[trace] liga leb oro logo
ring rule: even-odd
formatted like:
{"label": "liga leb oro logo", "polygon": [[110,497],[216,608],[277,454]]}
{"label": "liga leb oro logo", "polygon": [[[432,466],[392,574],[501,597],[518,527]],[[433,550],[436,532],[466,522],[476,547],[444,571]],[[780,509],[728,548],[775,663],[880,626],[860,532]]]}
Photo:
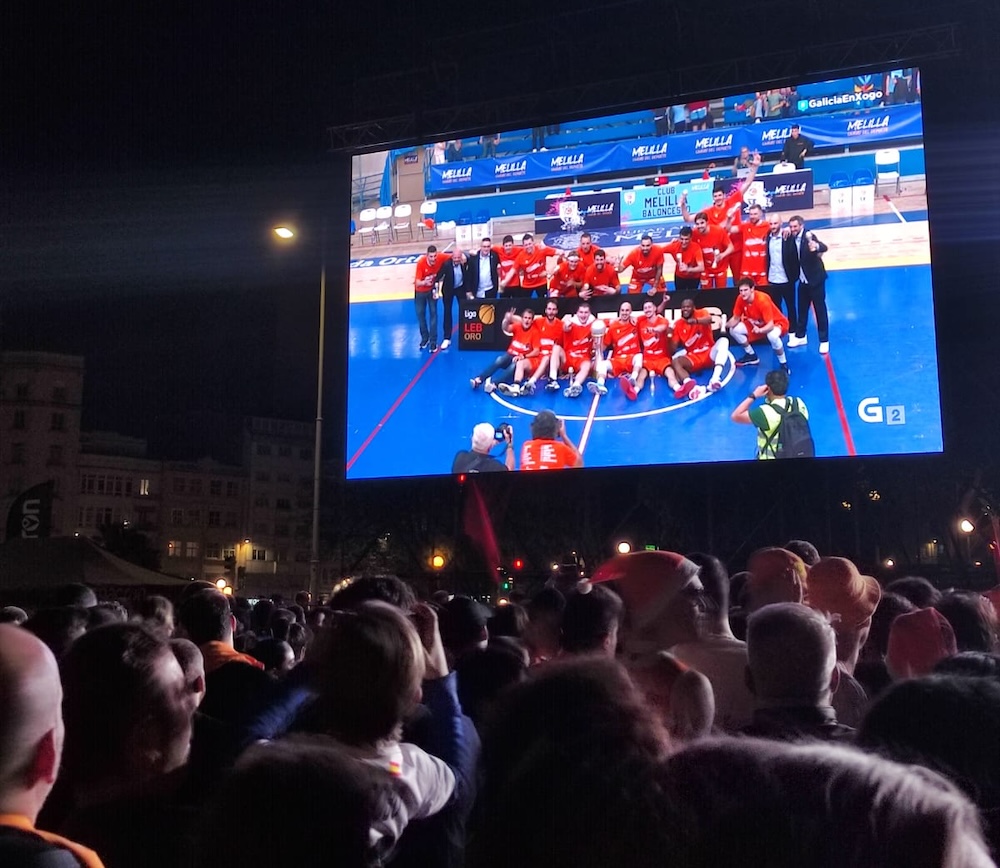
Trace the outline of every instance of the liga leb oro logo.
{"label": "liga leb oro logo", "polygon": [[481,304],[478,310],[478,316],[481,323],[489,325],[495,322],[495,309],[493,305],[487,304]]}

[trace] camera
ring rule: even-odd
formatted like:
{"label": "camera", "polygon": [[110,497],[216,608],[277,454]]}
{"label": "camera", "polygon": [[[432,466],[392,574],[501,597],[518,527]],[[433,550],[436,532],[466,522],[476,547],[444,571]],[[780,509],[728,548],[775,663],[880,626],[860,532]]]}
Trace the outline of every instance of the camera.
{"label": "camera", "polygon": [[494,436],[497,443],[503,442],[508,438],[508,434],[512,434],[512,429],[510,425],[506,423],[502,423],[496,427]]}

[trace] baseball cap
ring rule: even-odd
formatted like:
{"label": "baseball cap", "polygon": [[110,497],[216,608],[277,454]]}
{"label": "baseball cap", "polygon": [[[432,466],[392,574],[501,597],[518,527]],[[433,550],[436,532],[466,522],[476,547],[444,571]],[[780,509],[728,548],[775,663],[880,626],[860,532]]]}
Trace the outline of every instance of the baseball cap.
{"label": "baseball cap", "polygon": [[859,626],[872,615],[881,597],[881,587],[875,578],[861,574],[853,562],[842,557],[824,557],[808,570],[808,587],[807,604],[816,610],[839,616],[839,623],[834,625],[851,629]]}

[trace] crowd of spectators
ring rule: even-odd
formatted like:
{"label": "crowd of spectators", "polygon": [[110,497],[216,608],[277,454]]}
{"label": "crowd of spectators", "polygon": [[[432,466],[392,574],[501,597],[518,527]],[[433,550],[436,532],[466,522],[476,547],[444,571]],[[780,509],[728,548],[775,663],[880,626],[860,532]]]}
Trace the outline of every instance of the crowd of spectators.
{"label": "crowd of spectators", "polygon": [[229,598],[207,582],[191,582],[176,599],[148,596],[130,610],[84,586],[65,586],[51,609],[0,608],[0,865],[183,868],[422,866],[452,868],[611,866],[989,866],[1000,849],[1000,678],[996,594],[940,589],[915,576],[882,585],[845,558],[821,555],[805,541],[755,551],[743,572],[732,575],[713,555],[646,551],[614,557],[582,580],[575,565],[532,594],[495,608],[442,590],[425,600],[395,577],[360,577],[328,601]]}

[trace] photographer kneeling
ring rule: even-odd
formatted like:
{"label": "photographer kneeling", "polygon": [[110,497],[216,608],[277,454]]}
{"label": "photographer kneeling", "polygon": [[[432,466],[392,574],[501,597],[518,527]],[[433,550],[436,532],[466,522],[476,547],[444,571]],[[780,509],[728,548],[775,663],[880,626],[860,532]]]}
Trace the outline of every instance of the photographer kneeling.
{"label": "photographer kneeling", "polygon": [[[471,440],[472,449],[458,452],[453,462],[452,473],[474,473],[515,470],[515,461],[512,426],[503,423],[497,431],[490,423],[482,422],[474,427]],[[505,443],[505,458],[503,464],[490,454],[491,449],[500,443]]]}

